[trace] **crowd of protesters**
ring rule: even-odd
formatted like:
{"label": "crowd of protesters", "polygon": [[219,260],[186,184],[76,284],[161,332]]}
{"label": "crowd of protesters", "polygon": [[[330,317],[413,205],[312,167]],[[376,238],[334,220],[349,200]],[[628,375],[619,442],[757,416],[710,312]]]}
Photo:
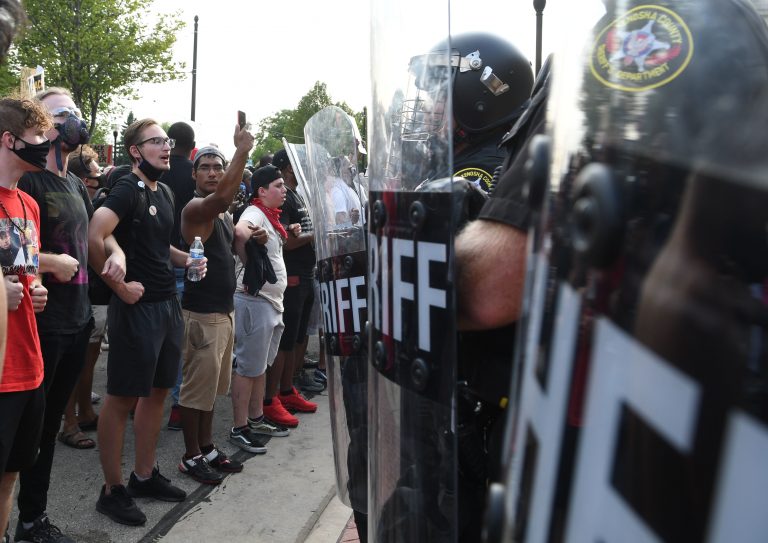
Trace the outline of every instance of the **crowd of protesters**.
{"label": "crowd of protesters", "polygon": [[[324,371],[305,358],[309,334],[318,328],[313,282],[315,263],[312,224],[285,149],[264,157],[256,168],[246,167],[255,140],[246,127],[237,126],[233,138],[236,150],[229,160],[215,144],[196,147],[193,128],[179,121],[166,131],[152,119],[140,119],[125,129],[123,150],[132,164],[102,170],[96,153],[87,145],[88,131],[68,89],[50,87],[32,99],[8,98],[0,100],[0,261],[3,273],[2,316],[7,318],[7,346],[0,370],[0,528],[3,541],[71,542],[47,516],[47,497],[56,442],[81,450],[98,446],[104,484],[94,490],[95,509],[119,524],[141,525],[147,522],[134,497],[183,502],[187,494],[161,473],[155,457],[169,390],[172,408],[167,428],[183,430],[184,451],[179,451],[179,472],[201,483],[216,484],[244,467],[215,444],[218,437],[252,454],[266,453],[268,437],[285,437],[300,423],[294,412],[314,413],[318,407],[300,392],[320,392],[327,386]],[[233,403],[229,436],[212,435],[215,397],[230,394]],[[94,368],[108,337],[106,392],[98,415],[94,407]],[[124,435],[129,424],[136,438],[131,472],[122,471]],[[18,518],[11,533],[12,496],[18,479]],[[204,258],[190,258],[190,247],[198,237],[204,245]]]}

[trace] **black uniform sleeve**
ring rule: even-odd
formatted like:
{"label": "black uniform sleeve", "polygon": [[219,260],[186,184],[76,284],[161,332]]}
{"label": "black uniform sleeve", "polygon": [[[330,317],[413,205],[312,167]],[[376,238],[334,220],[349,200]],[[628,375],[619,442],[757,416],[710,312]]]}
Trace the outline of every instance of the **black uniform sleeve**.
{"label": "black uniform sleeve", "polygon": [[504,168],[500,176],[497,186],[481,210],[478,218],[504,223],[523,231],[527,231],[530,221],[530,211],[527,198],[524,194],[526,179],[525,165],[528,158],[529,146],[533,136],[544,132],[546,116],[545,101],[538,106],[538,110],[532,115],[527,129],[516,136],[517,141],[512,140],[508,143],[511,147],[509,158],[505,161]]}

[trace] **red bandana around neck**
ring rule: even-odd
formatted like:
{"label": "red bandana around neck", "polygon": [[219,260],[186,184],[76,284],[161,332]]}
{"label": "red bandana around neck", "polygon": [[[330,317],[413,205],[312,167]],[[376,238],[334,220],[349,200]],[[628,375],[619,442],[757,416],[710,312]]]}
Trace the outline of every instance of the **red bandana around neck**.
{"label": "red bandana around neck", "polygon": [[282,210],[281,208],[271,208],[264,206],[260,198],[256,197],[252,199],[251,204],[255,206],[261,210],[278,233],[286,240],[288,236],[286,230],[279,220]]}

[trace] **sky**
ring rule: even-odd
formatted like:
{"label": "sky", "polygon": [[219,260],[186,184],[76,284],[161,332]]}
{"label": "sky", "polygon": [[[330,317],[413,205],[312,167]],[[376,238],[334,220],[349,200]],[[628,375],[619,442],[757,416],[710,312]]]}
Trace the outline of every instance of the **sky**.
{"label": "sky", "polygon": [[[123,117],[112,121],[122,123],[130,110],[138,118],[151,117],[160,122],[191,121],[192,64],[195,14],[199,17],[196,111],[194,126],[198,145],[217,143],[229,157],[234,151],[232,139],[238,109],[245,111],[252,124],[282,109],[292,109],[317,81],[325,82],[332,100],[345,102],[356,112],[371,103],[370,34],[370,7],[366,0],[282,0],[274,3],[240,0],[219,0],[215,3],[199,0],[155,0],[155,6],[164,13],[178,12],[187,25],[177,36],[174,52],[176,60],[186,62],[187,79],[159,84],[142,84],[139,88],[140,100],[122,102],[126,109]],[[453,0],[451,4],[451,32],[484,30],[507,38],[534,62],[535,58],[535,13],[532,0]],[[544,51],[556,49],[557,38],[567,32],[566,0],[548,0],[544,15]],[[407,0],[421,7],[419,26],[430,28],[432,34],[440,34],[435,26],[447,28],[447,0]],[[599,0],[580,0],[586,11],[593,13],[601,5]],[[425,6],[439,13],[433,17],[424,13]]]}

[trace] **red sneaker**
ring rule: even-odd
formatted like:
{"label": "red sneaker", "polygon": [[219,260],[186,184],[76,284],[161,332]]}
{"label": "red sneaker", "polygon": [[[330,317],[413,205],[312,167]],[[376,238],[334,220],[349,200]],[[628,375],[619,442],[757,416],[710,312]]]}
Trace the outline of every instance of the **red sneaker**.
{"label": "red sneaker", "polygon": [[272,397],[271,405],[263,405],[263,413],[265,417],[276,424],[290,428],[298,427],[299,419],[289,413],[282,404],[279,396]]}
{"label": "red sneaker", "polygon": [[298,391],[295,387],[292,387],[292,393],[288,395],[278,394],[280,401],[286,409],[307,413],[314,413],[317,409],[317,404],[306,400]]}

